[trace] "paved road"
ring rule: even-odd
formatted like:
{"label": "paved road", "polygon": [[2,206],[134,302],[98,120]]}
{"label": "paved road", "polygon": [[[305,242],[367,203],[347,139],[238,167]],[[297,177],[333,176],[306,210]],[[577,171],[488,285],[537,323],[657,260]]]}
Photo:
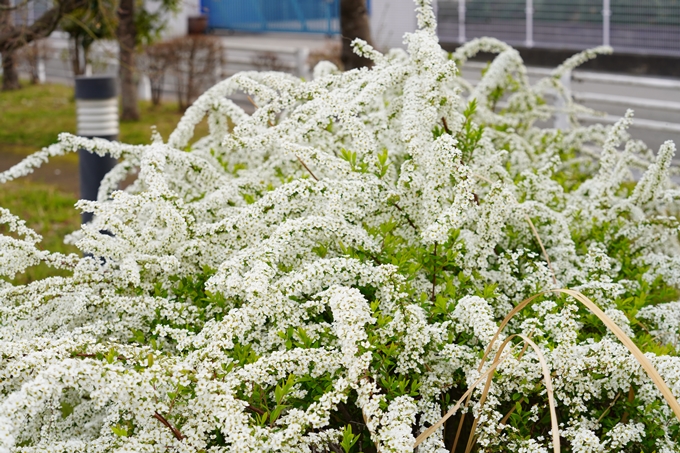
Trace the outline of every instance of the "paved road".
{"label": "paved road", "polygon": [[[676,89],[645,88],[618,84],[604,81],[606,82],[587,82],[583,83],[573,82],[571,87],[574,92],[602,94],[680,103],[680,90]],[[673,140],[679,148],[678,157],[680,156],[680,132],[667,132],[651,131],[636,127],[635,122],[630,131],[633,138],[642,140],[656,151],[665,140]],[[634,108],[634,118],[672,123],[680,125],[680,111],[672,112],[663,110],[644,108]],[[619,117],[624,115],[629,106],[610,104],[599,102],[583,102],[585,106]],[[480,75],[479,69],[463,68],[463,75],[469,80],[477,80]],[[531,80],[536,81],[539,77],[531,76]]]}

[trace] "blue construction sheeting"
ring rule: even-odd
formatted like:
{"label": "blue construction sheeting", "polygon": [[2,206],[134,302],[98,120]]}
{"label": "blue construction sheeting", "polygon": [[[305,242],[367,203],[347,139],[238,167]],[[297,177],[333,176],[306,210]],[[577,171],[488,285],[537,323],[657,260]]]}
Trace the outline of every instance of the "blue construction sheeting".
{"label": "blue construction sheeting", "polygon": [[203,12],[208,15],[208,21],[210,29],[217,29],[252,32],[281,32],[314,33],[330,35],[336,35],[340,33],[339,18],[339,0],[200,0]]}

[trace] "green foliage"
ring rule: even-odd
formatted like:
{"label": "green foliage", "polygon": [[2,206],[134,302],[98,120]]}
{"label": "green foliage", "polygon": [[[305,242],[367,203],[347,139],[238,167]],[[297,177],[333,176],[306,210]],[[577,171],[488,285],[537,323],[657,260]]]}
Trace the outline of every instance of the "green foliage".
{"label": "green foliage", "polygon": [[[86,51],[94,41],[101,39],[115,39],[118,22],[117,12],[118,2],[114,0],[91,0],[89,7],[78,10],[63,17],[60,25],[62,29],[68,33],[73,40]],[[163,0],[156,2],[153,6],[142,0],[136,0],[134,22],[137,34],[136,39],[138,45],[147,45],[159,39],[161,32],[166,28],[168,15],[177,12],[181,4],[179,0]]]}
{"label": "green foliage", "polygon": [[[73,42],[72,48],[70,49],[74,72],[78,75],[84,73],[86,67],[80,62],[90,63],[88,56],[90,47],[95,41],[103,39],[115,39],[115,34],[116,20],[115,13],[116,5],[109,0],[92,0],[91,5],[89,7],[76,10],[62,18],[60,25],[61,29],[68,33],[70,38]],[[82,49],[83,55],[82,61],[80,58],[80,50]]]}
{"label": "green foliage", "polygon": [[167,24],[167,17],[171,14],[177,13],[181,6],[181,0],[162,0],[157,3],[157,7],[150,8],[148,3],[143,0],[137,0],[136,5],[134,21],[137,32],[137,41],[138,45],[148,45],[158,40],[162,31],[164,30]]}
{"label": "green foliage", "polygon": [[343,430],[342,435],[342,440],[340,445],[345,453],[349,453],[359,438],[359,436],[352,433],[352,428],[349,423]]}

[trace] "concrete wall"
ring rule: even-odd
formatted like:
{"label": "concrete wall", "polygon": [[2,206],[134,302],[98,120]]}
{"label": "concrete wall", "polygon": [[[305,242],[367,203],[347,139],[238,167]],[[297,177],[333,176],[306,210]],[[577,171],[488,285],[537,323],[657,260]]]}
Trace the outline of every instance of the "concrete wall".
{"label": "concrete wall", "polygon": [[405,47],[403,43],[403,37],[405,33],[415,31],[417,24],[415,10],[415,4],[413,0],[371,0],[371,16],[370,20],[372,37],[375,45],[379,50],[384,51],[396,47]]}

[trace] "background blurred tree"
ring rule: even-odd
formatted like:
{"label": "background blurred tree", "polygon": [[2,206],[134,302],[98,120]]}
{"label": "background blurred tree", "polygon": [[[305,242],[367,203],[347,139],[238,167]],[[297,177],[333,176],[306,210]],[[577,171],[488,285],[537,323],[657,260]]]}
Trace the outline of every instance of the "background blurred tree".
{"label": "background blurred tree", "polygon": [[40,39],[29,43],[17,51],[18,58],[21,65],[28,70],[31,78],[31,83],[35,85],[42,82],[41,77],[45,77],[44,69],[44,65],[41,70],[41,66],[44,62],[54,50],[47,39]]}
{"label": "background blurred tree", "polygon": [[121,83],[121,120],[139,120],[139,110],[137,100],[137,77],[138,73],[136,64],[135,53],[139,46],[151,43],[158,38],[166,23],[167,14],[176,12],[180,4],[180,0],[161,0],[156,6],[155,10],[151,10],[143,0],[121,0],[117,9],[118,25],[116,32],[119,44],[119,75]]}
{"label": "background blurred tree", "polygon": [[[139,118],[139,111],[137,105],[137,71],[134,52],[142,45],[150,43],[157,39],[165,25],[168,14],[177,11],[181,0],[161,0],[152,3],[139,0],[54,0],[54,6],[42,14],[30,25],[14,25],[11,21],[11,11],[29,4],[29,0],[20,0],[21,4],[15,7],[11,7],[11,0],[0,0],[0,52],[3,56],[3,63],[7,62],[10,71],[4,72],[10,76],[3,78],[3,84],[8,83],[12,80],[12,68],[16,68],[16,63],[13,59],[14,51],[33,41],[49,36],[60,23],[70,28],[69,32],[84,51],[92,44],[91,40],[113,36],[113,29],[119,43],[119,75],[121,80],[122,120],[135,120]],[[82,73],[78,56],[77,72]],[[75,31],[78,25],[82,31]]]}
{"label": "background blurred tree", "polygon": [[372,66],[372,61],[356,54],[352,51],[351,44],[354,39],[359,38],[372,45],[368,12],[366,2],[366,0],[340,0],[340,20],[342,43],[341,59],[345,70],[368,66]]}
{"label": "background blurred tree", "polygon": [[[2,51],[2,64],[3,74],[2,91],[14,90],[20,88],[17,67],[17,58],[14,49]],[[14,8],[12,7],[11,0],[0,0],[0,30],[5,30],[13,27],[13,17]]]}
{"label": "background blurred tree", "polygon": [[137,28],[134,20],[135,0],[121,0],[117,10],[118,24],[116,32],[119,45],[119,75],[121,90],[121,120],[139,120],[139,113],[137,93],[135,51],[137,44]]}
{"label": "background blurred tree", "polygon": [[87,8],[80,8],[64,16],[60,28],[69,34],[71,42],[70,52],[72,68],[75,75],[83,75],[86,71],[86,67],[89,62],[89,52],[92,45],[97,39],[113,39],[115,36],[114,32],[116,25],[115,15],[111,13],[115,10],[115,4],[108,0],[93,0]]}
{"label": "background blurred tree", "polygon": [[[219,37],[202,35],[188,35],[160,42],[147,46],[140,62],[141,69],[150,79],[153,105],[159,105],[166,74],[172,74],[174,79],[178,103],[180,112],[185,111],[196,99],[200,94],[223,78],[222,69],[225,61],[222,43]],[[260,69],[280,70],[281,66]]]}
{"label": "background blurred tree", "polygon": [[153,106],[158,106],[161,101],[166,74],[174,64],[175,51],[172,47],[172,41],[161,41],[145,47],[144,52],[140,61],[140,70],[149,78],[151,91],[151,100]]}
{"label": "background blurred tree", "polygon": [[[16,25],[12,23],[11,18],[7,21],[2,22],[0,28],[0,53],[5,54],[16,50],[33,41],[49,36],[56,28],[65,16],[81,8],[87,8],[92,0],[54,0],[53,6],[38,17],[33,23]],[[24,1],[13,7],[9,7],[10,0],[0,0],[0,17],[4,20],[8,12],[29,6],[29,1]]]}

